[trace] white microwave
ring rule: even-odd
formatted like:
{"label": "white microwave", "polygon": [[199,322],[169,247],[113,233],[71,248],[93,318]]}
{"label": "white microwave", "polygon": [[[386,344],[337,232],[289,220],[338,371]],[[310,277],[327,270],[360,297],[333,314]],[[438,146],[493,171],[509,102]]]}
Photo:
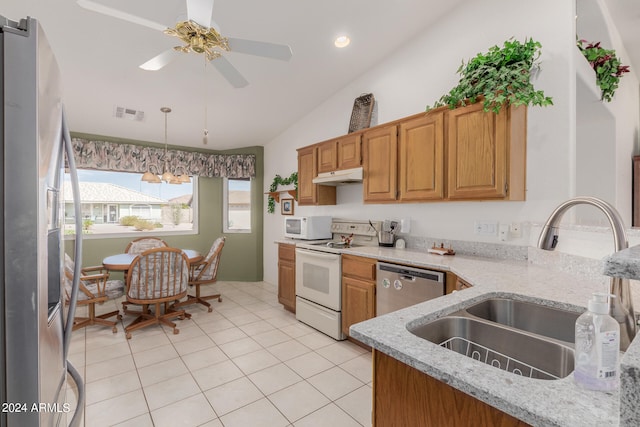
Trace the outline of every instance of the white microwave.
{"label": "white microwave", "polygon": [[327,239],[332,237],[331,227],[332,217],[328,216],[308,216],[304,217],[288,217],[284,218],[284,233],[285,237],[297,239],[310,240]]}

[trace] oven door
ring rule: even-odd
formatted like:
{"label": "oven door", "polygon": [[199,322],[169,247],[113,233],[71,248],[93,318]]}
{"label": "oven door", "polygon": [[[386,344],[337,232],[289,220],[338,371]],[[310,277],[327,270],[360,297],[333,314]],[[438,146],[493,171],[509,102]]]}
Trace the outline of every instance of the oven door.
{"label": "oven door", "polygon": [[300,297],[336,311],[341,311],[341,255],[297,248],[296,251],[296,295]]}

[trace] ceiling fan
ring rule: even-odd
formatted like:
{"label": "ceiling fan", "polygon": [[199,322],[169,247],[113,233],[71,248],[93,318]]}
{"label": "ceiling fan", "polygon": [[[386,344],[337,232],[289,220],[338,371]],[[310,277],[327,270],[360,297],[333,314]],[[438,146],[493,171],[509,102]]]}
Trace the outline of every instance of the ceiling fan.
{"label": "ceiling fan", "polygon": [[171,62],[182,53],[192,52],[205,55],[210,62],[233,87],[240,88],[245,86],[249,83],[236,68],[223,56],[223,52],[235,52],[287,61],[292,57],[291,47],[284,45],[222,36],[215,27],[219,28],[212,19],[213,7],[214,0],[186,0],[188,20],[179,22],[171,29],[161,24],[88,0],[77,0],[77,5],[89,10],[153,29],[178,38],[183,44],[163,52],[139,66],[147,70],[159,70]]}

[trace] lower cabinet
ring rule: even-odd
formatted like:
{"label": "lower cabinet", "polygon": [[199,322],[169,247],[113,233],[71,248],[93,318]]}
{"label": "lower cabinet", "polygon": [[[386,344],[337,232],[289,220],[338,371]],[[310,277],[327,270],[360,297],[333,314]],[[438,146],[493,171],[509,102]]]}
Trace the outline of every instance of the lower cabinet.
{"label": "lower cabinet", "polygon": [[373,427],[397,426],[434,427],[462,427],[466,426],[481,427],[524,427],[528,424],[444,383],[381,352],[373,350]]}
{"label": "lower cabinet", "polygon": [[278,246],[278,301],[283,304],[284,308],[295,313],[296,296],[295,293],[295,245],[280,243]]}
{"label": "lower cabinet", "polygon": [[345,335],[349,336],[349,327],[353,324],[373,318],[376,314],[375,310],[376,272],[376,261],[377,260],[345,254],[342,257],[342,330]]}

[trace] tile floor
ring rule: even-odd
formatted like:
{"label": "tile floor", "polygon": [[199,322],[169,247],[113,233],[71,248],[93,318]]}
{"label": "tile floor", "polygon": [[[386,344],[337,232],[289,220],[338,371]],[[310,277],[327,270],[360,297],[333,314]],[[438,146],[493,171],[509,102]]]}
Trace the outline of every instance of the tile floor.
{"label": "tile floor", "polygon": [[[224,282],[208,287],[223,294],[223,302],[213,301],[214,312],[209,313],[200,304],[187,307],[192,316],[191,320],[176,321],[181,332],[174,336],[170,328],[155,326],[132,332],[132,340],[126,340],[122,325],[116,335],[107,327],[93,326],[74,332],[69,359],[84,378],[86,395],[83,425],[87,427],[114,426],[144,426],[271,427],[287,426],[304,427],[354,427],[371,425],[371,357],[368,351],[348,341],[336,341],[299,322],[277,302],[277,287],[265,282]],[[98,312],[105,312],[120,302],[112,301],[98,308]],[[126,325],[134,317],[125,315],[123,321]],[[72,401],[75,397],[73,389],[68,392]]]}

